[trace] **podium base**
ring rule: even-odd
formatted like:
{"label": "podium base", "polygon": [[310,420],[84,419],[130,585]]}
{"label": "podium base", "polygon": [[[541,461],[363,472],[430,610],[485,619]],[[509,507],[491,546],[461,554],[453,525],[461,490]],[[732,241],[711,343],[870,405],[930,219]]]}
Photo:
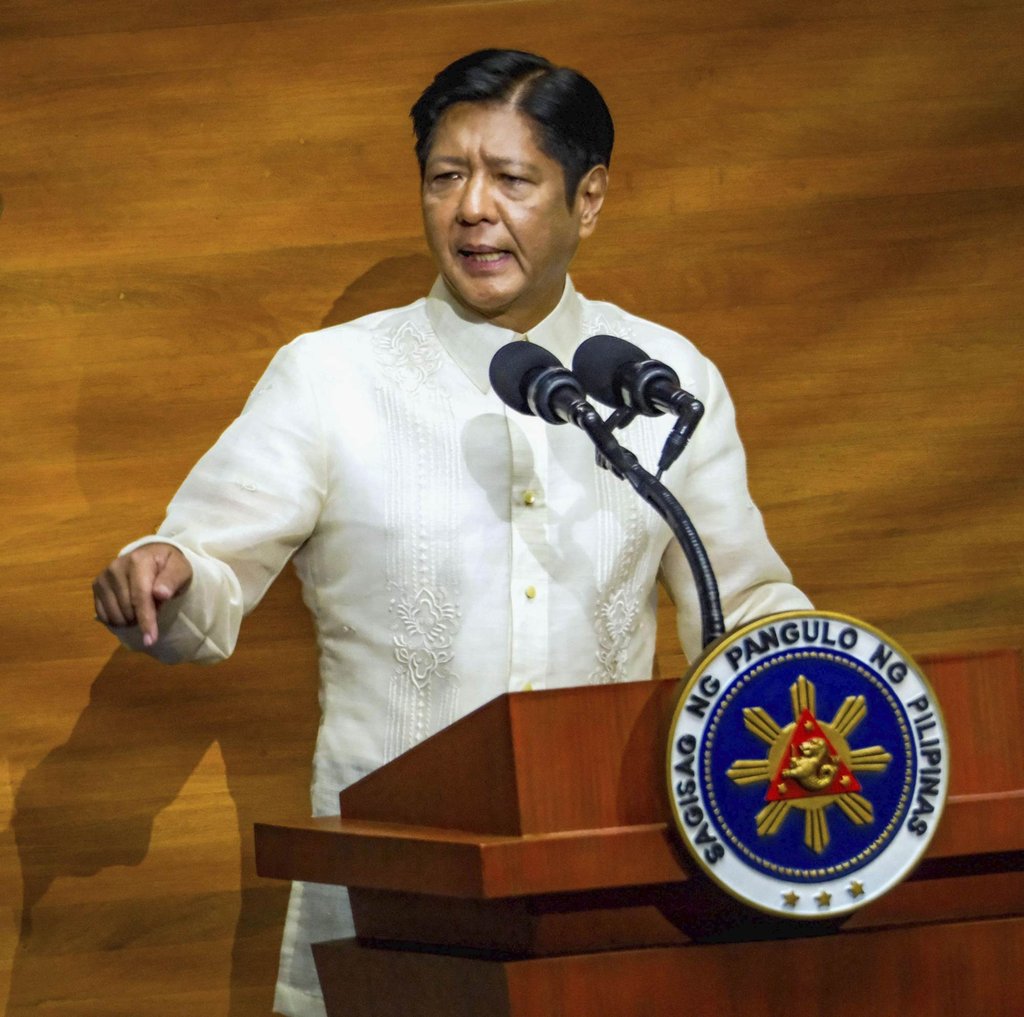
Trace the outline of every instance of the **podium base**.
{"label": "podium base", "polygon": [[802,1017],[862,1017],[866,1014],[908,1013],[918,1017],[956,1017],[982,1013],[989,1017],[1018,1017],[1024,1007],[1024,981],[1020,976],[1020,960],[1024,955],[1024,918],[845,933],[830,937],[618,951],[515,960],[428,952],[359,944],[355,939],[316,944],[314,950],[329,1017],[764,1017],[797,1012]]}

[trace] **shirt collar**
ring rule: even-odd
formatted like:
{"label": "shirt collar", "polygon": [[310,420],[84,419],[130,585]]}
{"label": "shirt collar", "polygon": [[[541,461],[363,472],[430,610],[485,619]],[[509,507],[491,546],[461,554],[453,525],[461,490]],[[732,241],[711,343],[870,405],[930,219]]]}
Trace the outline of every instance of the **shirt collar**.
{"label": "shirt collar", "polygon": [[[429,321],[440,342],[462,370],[482,392],[490,391],[489,368],[492,357],[500,347],[511,341],[524,338],[523,334],[493,324],[462,306],[451,293],[442,277],[438,277],[428,295],[426,308]],[[570,366],[571,356],[579,342],[581,312],[579,300],[571,281],[567,276],[562,298],[549,315],[526,333],[526,337],[556,355],[566,366]]]}

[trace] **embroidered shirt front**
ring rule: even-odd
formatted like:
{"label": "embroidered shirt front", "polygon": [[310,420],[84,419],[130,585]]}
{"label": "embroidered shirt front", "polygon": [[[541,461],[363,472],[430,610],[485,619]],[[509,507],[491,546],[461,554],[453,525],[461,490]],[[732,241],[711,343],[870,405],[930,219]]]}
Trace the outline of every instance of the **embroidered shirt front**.
{"label": "embroidered shirt front", "polygon": [[[508,411],[489,387],[487,372],[493,352],[517,335],[467,315],[439,282],[423,301],[300,337],[279,351],[239,417],[193,470],[173,500],[157,538],[174,542],[188,555],[196,576],[187,594],[161,609],[161,638],[151,652],[165,660],[216,660],[231,653],[242,620],[292,555],[316,622],[320,649],[322,721],[314,758],[313,809],[317,815],[336,813],[339,789],[504,691],[649,678],[654,650],[656,581],[660,569],[678,606],[681,637],[690,656],[699,651],[700,620],[688,566],[663,522],[626,485],[595,465],[593,449],[583,432]],[[687,452],[664,478],[690,514],[712,557],[729,627],[773,610],[808,606],[768,541],[747,491],[744,459],[727,393],[716,369],[681,336],[608,305],[586,301],[567,283],[562,301],[528,337],[570,363],[577,344],[597,331],[624,336],[675,368],[684,386],[704,401],[707,412]],[[297,885],[289,917],[277,1005],[283,1013],[322,1014],[308,943],[347,934],[339,892]],[[671,423],[665,418],[640,418],[621,434],[624,442],[652,469]],[[117,633],[138,648],[134,634]]]}

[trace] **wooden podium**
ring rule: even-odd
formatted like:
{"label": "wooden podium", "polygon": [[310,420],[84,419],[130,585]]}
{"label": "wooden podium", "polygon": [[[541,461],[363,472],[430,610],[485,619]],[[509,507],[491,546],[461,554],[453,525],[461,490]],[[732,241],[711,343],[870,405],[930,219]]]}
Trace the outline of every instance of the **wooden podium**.
{"label": "wooden podium", "polygon": [[1017,1017],[1024,1012],[1024,692],[1019,654],[1008,651],[922,660],[946,716],[952,761],[950,796],[942,823],[923,862],[906,882],[835,927],[756,919],[696,876],[668,821],[663,742],[678,686],[660,681],[506,695],[493,701],[349,788],[341,796],[341,817],[256,827],[257,870],[264,876],[348,885],[358,938],[314,946],[328,1014],[349,1017],[758,1017],[848,1017],[881,1014]]}

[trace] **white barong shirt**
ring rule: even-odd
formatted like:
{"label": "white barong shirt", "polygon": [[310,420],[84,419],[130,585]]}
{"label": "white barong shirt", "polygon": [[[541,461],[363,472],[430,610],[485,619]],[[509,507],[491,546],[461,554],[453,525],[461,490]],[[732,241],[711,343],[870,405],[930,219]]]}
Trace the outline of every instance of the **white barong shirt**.
{"label": "white barong shirt", "polygon": [[[278,352],[240,414],[193,470],[173,499],[155,539],[173,543],[185,553],[195,573],[187,592],[160,608],[160,639],[148,652],[165,661],[217,661],[232,653],[241,623],[291,557],[318,632],[322,718],[314,756],[311,804],[315,815],[337,814],[339,790],[490,699],[511,691],[650,678],[655,644],[656,581],[660,572],[677,606],[680,637],[691,660],[700,652],[700,611],[689,566],[666,525],[624,482],[597,467],[591,441],[572,425],[554,426],[507,409],[490,388],[487,368],[496,349],[519,336],[466,312],[439,279],[429,296],[409,305],[301,336]],[[705,544],[719,583],[727,629],[770,612],[810,606],[771,546],[747,488],[745,462],[728,393],[715,367],[680,335],[577,293],[569,280],[557,309],[526,336],[570,364],[577,345],[593,333],[619,335],[670,365],[707,410],[688,448],[663,479],[690,515]],[[309,943],[353,935],[344,889],[296,883],[290,901],[275,1007],[287,1016],[320,1017],[324,1012]],[[618,435],[652,473],[672,420],[640,417]],[[124,641],[141,650],[137,630],[115,630]]]}

